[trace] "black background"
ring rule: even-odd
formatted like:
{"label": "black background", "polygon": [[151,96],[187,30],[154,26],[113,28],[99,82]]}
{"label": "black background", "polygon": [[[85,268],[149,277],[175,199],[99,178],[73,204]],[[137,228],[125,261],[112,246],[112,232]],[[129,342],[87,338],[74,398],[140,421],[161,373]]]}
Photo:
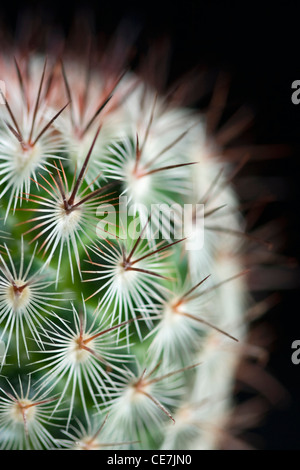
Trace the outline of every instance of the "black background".
{"label": "black background", "polygon": [[[292,90],[291,85],[294,80],[300,79],[300,43],[299,39],[300,21],[300,8],[296,2],[263,3],[198,1],[164,2],[117,2],[112,1],[79,4],[63,2],[59,5],[52,2],[2,3],[2,16],[8,26],[14,28],[18,23],[18,18],[28,6],[37,11],[44,22],[60,23],[67,32],[76,10],[80,7],[89,11],[94,20],[96,29],[111,33],[124,16],[134,18],[141,26],[141,42],[166,33],[170,36],[172,43],[172,73],[176,75],[196,65],[205,63],[209,66],[228,70],[232,76],[232,96],[240,103],[251,103],[255,112],[254,133],[257,143],[288,144],[289,148],[288,157],[278,162],[267,161],[261,172],[284,178],[286,190],[278,203],[272,206],[273,216],[284,216],[286,221],[284,253],[300,261],[299,239],[300,231],[298,206],[300,199],[300,105],[296,106],[291,101]],[[272,325],[277,337],[268,368],[280,381],[290,394],[290,403],[283,409],[274,409],[256,431],[262,439],[264,449],[300,449],[300,367],[291,363],[291,344],[296,339],[300,339],[300,316],[299,289],[294,286],[281,294],[281,302],[268,313],[267,319]]]}

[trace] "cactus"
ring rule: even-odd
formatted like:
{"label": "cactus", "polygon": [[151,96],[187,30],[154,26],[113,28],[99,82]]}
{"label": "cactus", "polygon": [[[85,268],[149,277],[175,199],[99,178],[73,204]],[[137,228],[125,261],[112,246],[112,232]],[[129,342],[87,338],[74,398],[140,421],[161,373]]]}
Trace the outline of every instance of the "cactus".
{"label": "cactus", "polygon": [[0,153],[1,243],[0,266],[0,330],[1,348],[0,445],[1,449],[110,449],[219,449],[233,401],[235,374],[247,332],[246,312],[251,302],[242,255],[246,240],[238,197],[231,184],[233,176],[245,162],[244,156],[236,166],[224,160],[222,148],[211,132],[209,114],[185,106],[175,99],[176,94],[160,93],[135,71],[125,73],[105,56],[87,67],[84,60],[66,53],[60,61],[52,54],[14,55],[10,52],[1,56],[1,79],[6,83],[6,92],[1,94]]}

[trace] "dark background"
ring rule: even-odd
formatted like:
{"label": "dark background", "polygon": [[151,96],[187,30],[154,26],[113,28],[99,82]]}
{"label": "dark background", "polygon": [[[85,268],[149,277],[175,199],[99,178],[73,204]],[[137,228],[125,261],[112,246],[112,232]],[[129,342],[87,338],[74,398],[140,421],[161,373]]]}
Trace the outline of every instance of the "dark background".
{"label": "dark background", "polygon": [[[231,101],[250,104],[255,113],[253,132],[257,144],[286,144],[288,149],[287,156],[279,161],[269,160],[259,168],[262,174],[284,178],[283,192],[278,199],[262,217],[283,217],[286,223],[283,253],[300,261],[299,238],[300,232],[298,202],[300,198],[300,105],[293,105],[291,99],[292,92],[291,85],[294,80],[300,79],[299,35],[300,19],[300,9],[296,2],[276,2],[259,4],[243,2],[186,1],[176,2],[116,2],[112,0],[105,2],[72,3],[63,2],[59,5],[52,2],[33,2],[19,5],[13,2],[2,4],[2,17],[8,27],[15,28],[19,18],[29,7],[38,13],[43,22],[61,25],[66,32],[71,25],[74,13],[78,8],[89,13],[94,22],[95,30],[103,30],[109,34],[116,28],[122,18],[131,18],[140,25],[139,44],[144,44],[163,34],[167,34],[171,39],[172,49],[171,72],[174,77],[202,63],[210,67],[229,71],[232,78]],[[268,368],[287,390],[290,396],[290,403],[282,408],[274,408],[255,433],[262,439],[264,449],[300,449],[300,367],[291,363],[291,344],[296,339],[300,339],[300,314],[299,291],[296,277],[292,287],[281,292],[281,302],[267,314],[266,319],[272,326],[276,337]]]}

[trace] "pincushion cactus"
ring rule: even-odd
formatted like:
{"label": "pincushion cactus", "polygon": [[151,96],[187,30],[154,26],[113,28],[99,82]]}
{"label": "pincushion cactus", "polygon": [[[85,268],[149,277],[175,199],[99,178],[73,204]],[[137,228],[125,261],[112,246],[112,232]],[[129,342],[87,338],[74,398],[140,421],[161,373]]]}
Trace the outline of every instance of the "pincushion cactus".
{"label": "pincushion cactus", "polygon": [[209,132],[207,115],[172,101],[172,94],[160,93],[137,73],[110,67],[106,58],[87,67],[83,60],[67,53],[61,57],[36,53],[26,57],[19,53],[14,61],[9,54],[1,56],[1,79],[6,83],[6,92],[2,94],[0,133],[0,188],[2,221],[0,269],[0,335],[3,352],[1,360],[0,444],[3,449],[74,449],[124,448],[129,449],[218,449],[233,400],[235,373],[247,330],[246,312],[250,301],[243,258],[244,222],[240,214],[238,197],[231,185],[232,178],[244,162],[243,155],[235,168],[222,158],[222,148]]}

